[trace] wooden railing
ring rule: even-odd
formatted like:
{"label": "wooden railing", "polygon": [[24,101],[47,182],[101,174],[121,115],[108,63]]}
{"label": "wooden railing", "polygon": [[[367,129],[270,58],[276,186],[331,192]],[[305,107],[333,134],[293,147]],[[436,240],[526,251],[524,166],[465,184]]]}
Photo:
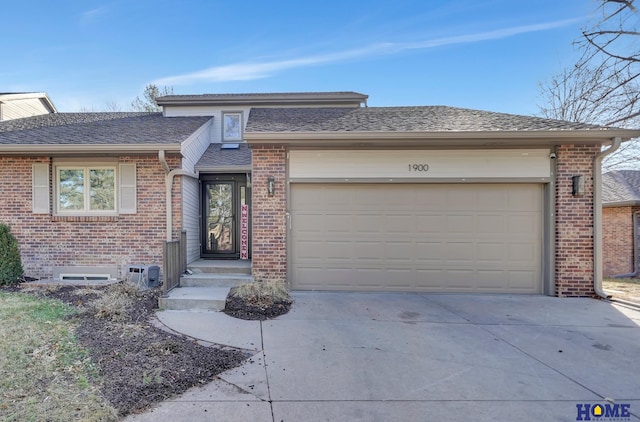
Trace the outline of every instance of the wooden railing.
{"label": "wooden railing", "polygon": [[180,236],[180,240],[172,241],[165,241],[163,248],[163,269],[164,281],[162,286],[163,292],[165,295],[171,290],[180,285],[180,277],[187,270],[186,255],[186,231],[183,231]]}

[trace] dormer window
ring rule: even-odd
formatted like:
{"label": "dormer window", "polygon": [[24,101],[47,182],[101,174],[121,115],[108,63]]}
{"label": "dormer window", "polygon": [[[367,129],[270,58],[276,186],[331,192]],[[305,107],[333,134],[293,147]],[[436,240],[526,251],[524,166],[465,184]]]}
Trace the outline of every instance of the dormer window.
{"label": "dormer window", "polygon": [[222,138],[223,142],[236,142],[242,140],[242,127],[243,121],[242,116],[242,112],[223,112],[222,121]]}

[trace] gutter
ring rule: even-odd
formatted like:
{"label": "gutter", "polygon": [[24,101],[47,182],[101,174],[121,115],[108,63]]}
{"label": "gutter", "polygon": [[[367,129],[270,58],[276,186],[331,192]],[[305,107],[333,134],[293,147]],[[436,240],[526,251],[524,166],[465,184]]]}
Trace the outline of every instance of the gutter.
{"label": "gutter", "polygon": [[581,144],[600,144],[616,137],[629,139],[640,136],[640,130],[612,128],[608,129],[541,130],[467,131],[408,131],[404,132],[392,131],[298,131],[276,132],[253,132],[249,129],[244,133],[244,137],[248,144],[292,144],[299,143],[308,144],[310,140],[316,141],[320,144],[329,144],[336,141],[366,141],[370,142],[396,140],[417,141],[420,146],[419,140],[510,140],[537,141],[554,146],[559,143],[574,144],[579,140]]}
{"label": "gutter", "polygon": [[633,259],[633,266],[634,270],[632,273],[615,275],[611,276],[613,278],[633,278],[637,277],[640,273],[639,262],[640,260],[638,244],[638,227],[639,221],[640,211],[633,212],[633,252],[634,250]]}
{"label": "gutter", "polygon": [[611,147],[597,154],[593,161],[594,197],[593,203],[594,225],[594,231],[593,235],[594,243],[594,290],[597,295],[605,299],[610,299],[611,295],[606,294],[602,288],[603,261],[602,256],[602,185],[601,181],[602,177],[601,170],[602,160],[607,156],[613,153],[620,147],[622,140],[620,137],[614,137]]}
{"label": "gutter", "polygon": [[166,214],[166,241],[168,242],[172,241],[172,188],[174,178],[176,175],[185,176],[198,179],[197,175],[182,169],[175,169],[171,170],[166,160],[165,150],[158,150],[158,157],[165,171],[165,192]]}

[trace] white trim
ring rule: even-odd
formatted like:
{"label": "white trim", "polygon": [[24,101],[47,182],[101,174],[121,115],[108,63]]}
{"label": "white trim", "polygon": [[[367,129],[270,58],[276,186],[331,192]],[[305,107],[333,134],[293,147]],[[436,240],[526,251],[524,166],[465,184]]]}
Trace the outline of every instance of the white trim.
{"label": "white trim", "polygon": [[[244,124],[244,114],[242,110],[234,111],[230,110],[228,111],[222,111],[221,122],[221,138],[222,142],[238,142],[243,140]],[[234,115],[237,115],[238,121],[238,136],[227,136],[225,132],[225,128],[226,124],[225,117]]]}
{"label": "white trim", "polygon": [[436,179],[465,181],[470,180],[503,179],[525,179],[540,182],[548,181],[551,177],[549,162],[550,149],[498,149],[494,150],[289,150],[289,181],[297,181],[304,179],[346,179],[344,181],[373,179],[391,182],[399,180],[417,180],[428,181]]}
{"label": "white trim", "polygon": [[[61,162],[54,165],[54,176],[55,184],[53,189],[54,195],[54,215],[61,216],[114,216],[118,215],[119,203],[119,169],[117,164],[113,163],[86,163],[82,165],[73,162],[63,163]],[[63,210],[60,206],[60,170],[81,170],[84,172],[83,179],[84,184],[83,189],[83,197],[84,201],[82,210]],[[90,199],[90,176],[89,174],[91,170],[113,170],[113,199],[114,201],[112,210],[91,210]]]}

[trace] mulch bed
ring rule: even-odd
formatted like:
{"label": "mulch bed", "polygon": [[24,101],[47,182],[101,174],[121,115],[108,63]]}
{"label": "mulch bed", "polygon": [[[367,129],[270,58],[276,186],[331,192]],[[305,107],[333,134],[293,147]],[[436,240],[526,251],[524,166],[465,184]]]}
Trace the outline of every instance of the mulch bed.
{"label": "mulch bed", "polygon": [[[157,403],[184,392],[192,387],[206,384],[214,380],[217,374],[238,366],[249,357],[245,351],[225,347],[205,346],[188,337],[167,332],[154,326],[151,321],[158,306],[159,291],[155,290],[138,291],[132,298],[131,306],[126,307],[126,315],[119,315],[117,320],[96,317],[96,309],[92,303],[101,296],[101,289],[80,295],[76,294],[77,287],[66,287],[30,290],[29,293],[58,299],[77,308],[79,312],[71,317],[77,326],[76,335],[80,343],[88,349],[91,358],[98,368],[102,383],[101,392],[119,412],[121,416],[142,412]],[[20,289],[12,286],[13,291]]]}
{"label": "mulch bed", "polygon": [[290,310],[292,303],[291,301],[280,301],[272,302],[267,304],[263,303],[254,303],[248,302],[232,294],[229,294],[226,299],[224,312],[229,315],[240,319],[249,320],[265,320],[285,314]]}

